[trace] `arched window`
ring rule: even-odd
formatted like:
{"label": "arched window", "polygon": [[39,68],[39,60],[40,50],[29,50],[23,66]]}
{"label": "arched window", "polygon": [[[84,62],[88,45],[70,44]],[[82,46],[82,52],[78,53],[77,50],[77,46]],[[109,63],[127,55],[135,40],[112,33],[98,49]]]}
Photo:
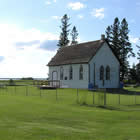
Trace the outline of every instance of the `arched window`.
{"label": "arched window", "polygon": [[104,67],[102,65],[100,68],[100,80],[103,80],[104,78]]}
{"label": "arched window", "polygon": [[69,73],[69,80],[72,80],[73,78],[73,71],[72,66],[70,66]]}
{"label": "arched window", "polygon": [[106,80],[110,80],[110,67],[108,65],[106,68]]}
{"label": "arched window", "polygon": [[84,66],[80,65],[79,72],[79,80],[83,80],[83,67]]}
{"label": "arched window", "polygon": [[60,67],[60,80],[63,80],[63,74],[64,76],[63,71],[63,67]]}

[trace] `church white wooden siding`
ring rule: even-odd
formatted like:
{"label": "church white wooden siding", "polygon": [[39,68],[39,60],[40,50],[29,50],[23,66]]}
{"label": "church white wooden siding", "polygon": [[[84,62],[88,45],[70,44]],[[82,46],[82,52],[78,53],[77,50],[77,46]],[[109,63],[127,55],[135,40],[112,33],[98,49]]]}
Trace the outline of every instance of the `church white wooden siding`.
{"label": "church white wooden siding", "polygon": [[[95,67],[95,85],[96,85],[100,88],[118,88],[119,86],[119,69],[120,65],[119,62],[112,52],[110,48],[108,47],[107,43],[104,43],[102,47],[100,49],[92,59],[89,63],[90,65],[90,83],[93,83],[94,86],[94,65]],[[104,87],[103,85],[103,81],[101,80],[100,79],[100,67],[103,66],[104,68]],[[110,80],[106,80],[106,67],[109,66],[110,68]]]}
{"label": "church white wooden siding", "polygon": [[[58,78],[59,79],[56,79],[61,81],[60,82],[61,87],[76,88],[88,88],[89,79],[88,78],[88,64],[82,64],[83,68],[83,80],[80,80],[79,77],[79,71],[81,64],[71,64],[73,65],[68,65],[54,66],[50,66],[49,69],[49,77],[51,81],[53,77],[52,78],[53,74],[51,73],[56,72],[57,72]],[[72,66],[73,71],[72,80],[69,79],[69,74],[70,66]],[[60,70],[62,66],[63,68],[63,80],[61,80],[60,79]]]}

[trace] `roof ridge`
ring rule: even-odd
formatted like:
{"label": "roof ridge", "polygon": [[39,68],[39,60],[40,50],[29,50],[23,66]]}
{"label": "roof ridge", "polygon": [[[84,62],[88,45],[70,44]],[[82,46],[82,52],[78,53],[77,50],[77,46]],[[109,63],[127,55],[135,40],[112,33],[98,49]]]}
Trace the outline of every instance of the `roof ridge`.
{"label": "roof ridge", "polygon": [[102,40],[94,40],[96,41],[92,41],[82,42],[77,44],[65,46],[67,47],[79,45],[90,43],[100,41]]}
{"label": "roof ridge", "polygon": [[96,41],[92,41],[84,42],[74,45],[63,47],[57,51],[56,55],[54,56],[48,64],[48,66],[57,65],[72,63],[74,64],[77,63],[86,63],[84,62],[88,63],[91,58],[95,55],[101,46],[105,41],[106,40],[94,40]]}

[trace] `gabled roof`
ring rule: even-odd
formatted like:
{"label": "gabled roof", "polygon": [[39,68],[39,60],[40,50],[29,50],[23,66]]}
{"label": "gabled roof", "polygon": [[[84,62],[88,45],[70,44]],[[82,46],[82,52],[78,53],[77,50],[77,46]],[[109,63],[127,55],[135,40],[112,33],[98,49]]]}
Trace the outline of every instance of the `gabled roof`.
{"label": "gabled roof", "polygon": [[104,42],[106,42],[106,40],[98,40],[94,41],[82,43],[75,45],[64,47],[58,50],[56,54],[51,60],[48,64],[48,66],[56,66],[60,65],[73,64],[88,63],[91,59],[91,58],[95,56],[98,50],[103,46]]}

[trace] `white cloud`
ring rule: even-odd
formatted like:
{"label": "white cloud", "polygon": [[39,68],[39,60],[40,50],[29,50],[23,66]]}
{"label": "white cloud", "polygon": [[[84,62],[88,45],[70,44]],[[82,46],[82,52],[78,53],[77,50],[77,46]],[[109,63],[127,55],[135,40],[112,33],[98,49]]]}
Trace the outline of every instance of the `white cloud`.
{"label": "white cloud", "polygon": [[100,8],[98,9],[94,9],[92,10],[91,15],[97,18],[102,19],[104,18],[105,14],[104,13],[105,9],[104,8]]}
{"label": "white cloud", "polygon": [[85,17],[82,15],[78,15],[76,16],[80,19],[83,19]]}
{"label": "white cloud", "polygon": [[130,35],[129,38],[130,38],[130,42],[136,44],[140,41],[140,38],[136,37],[134,37]]}
{"label": "white cloud", "polygon": [[50,5],[51,3],[52,2],[47,0],[45,3],[46,5]]}
{"label": "white cloud", "polygon": [[79,10],[85,7],[85,5],[83,3],[79,2],[72,2],[74,3],[70,2],[68,5],[68,7],[72,9],[73,10]]}
{"label": "white cloud", "polygon": [[46,0],[45,3],[47,5],[51,5],[52,3],[56,3],[58,1],[56,0]]}
{"label": "white cloud", "polygon": [[[50,40],[58,40],[58,36],[54,34],[50,33],[42,32],[40,30],[36,29],[32,29],[24,30],[13,25],[4,24],[0,24],[0,36],[1,40],[0,51],[0,56],[3,56],[3,60],[0,63],[0,77],[24,77],[28,76],[37,77],[47,77],[48,70],[46,66],[46,65],[51,58],[51,57],[55,55],[56,51],[56,48],[55,50],[47,49],[47,45],[45,49],[40,49],[40,45],[45,42],[43,41]],[[19,42],[19,45],[14,45]],[[23,47],[22,48],[22,49],[19,48]]]}
{"label": "white cloud", "polygon": [[52,19],[59,20],[63,17],[60,16],[52,16]]}

